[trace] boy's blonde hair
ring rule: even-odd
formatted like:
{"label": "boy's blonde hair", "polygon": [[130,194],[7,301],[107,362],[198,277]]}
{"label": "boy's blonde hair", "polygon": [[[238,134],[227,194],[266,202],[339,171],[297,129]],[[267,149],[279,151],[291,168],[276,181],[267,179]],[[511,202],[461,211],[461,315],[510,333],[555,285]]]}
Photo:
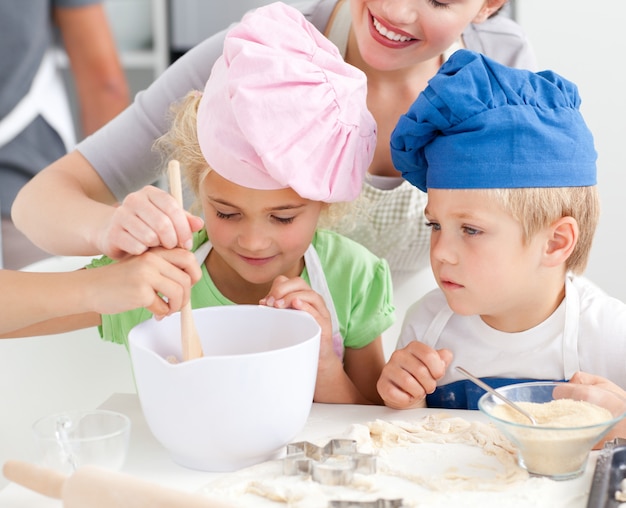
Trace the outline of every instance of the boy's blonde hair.
{"label": "boy's blonde hair", "polygon": [[571,217],[576,220],[579,230],[579,235],[577,243],[566,263],[566,270],[578,274],[583,272],[587,264],[595,232],[599,218],[600,208],[597,186],[587,186],[583,187],[518,188],[506,189],[487,189],[479,191],[495,198],[497,202],[521,224],[523,231],[523,238],[526,243],[541,229],[548,226],[563,217]]}

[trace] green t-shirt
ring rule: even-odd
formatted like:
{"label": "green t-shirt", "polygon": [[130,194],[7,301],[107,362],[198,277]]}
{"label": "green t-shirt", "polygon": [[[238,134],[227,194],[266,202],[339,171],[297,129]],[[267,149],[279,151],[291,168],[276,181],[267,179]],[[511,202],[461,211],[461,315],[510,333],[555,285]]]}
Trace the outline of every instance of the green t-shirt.
{"label": "green t-shirt", "polygon": [[[361,245],[339,234],[325,230],[318,230],[315,234],[312,243],[319,257],[335,307],[345,348],[362,348],[374,340],[393,324],[395,318],[392,300],[393,296],[390,271],[387,262],[377,257]],[[150,318],[152,314],[144,308],[122,313],[102,316],[101,336],[106,340],[123,344],[128,348],[128,333],[136,325]],[[222,305],[233,305],[234,303],[222,295],[214,284],[203,263],[201,280],[196,283],[192,289],[191,297],[192,307],[197,308]],[[208,239],[204,230],[194,235],[194,251]],[[95,267],[113,262],[107,256],[92,262],[87,268]],[[301,275],[306,282],[310,283],[306,266]]]}

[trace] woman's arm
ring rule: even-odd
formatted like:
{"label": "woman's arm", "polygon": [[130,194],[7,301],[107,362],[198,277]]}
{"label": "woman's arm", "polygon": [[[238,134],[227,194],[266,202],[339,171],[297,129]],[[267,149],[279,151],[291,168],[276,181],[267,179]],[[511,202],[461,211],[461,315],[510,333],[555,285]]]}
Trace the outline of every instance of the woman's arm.
{"label": "woman's arm", "polygon": [[201,278],[201,270],[192,252],[181,249],[154,249],[141,255],[100,267],[68,272],[43,273],[0,270],[0,337],[20,337],[56,333],[98,325],[102,314],[112,314],[145,307],[158,317],[163,317],[179,310],[189,299],[192,285]]}
{"label": "woman's arm", "polygon": [[[201,228],[202,220],[189,218],[164,192],[152,187],[120,213],[114,206],[133,192],[141,192],[142,188],[157,181],[163,170],[161,157],[152,150],[153,142],[167,130],[169,109],[172,103],[192,89],[203,89],[215,59],[222,53],[224,32],[215,35],[191,50],[173,64],[146,90],[138,94],[132,105],[78,145],[75,151],[63,157],[44,169],[21,189],[13,205],[12,218],[18,229],[44,250],[61,255],[93,255],[103,253],[117,259],[127,254],[138,254],[155,245],[163,238],[178,238],[180,245],[185,245],[191,237],[191,232]],[[151,199],[156,194],[158,203]],[[191,224],[185,225],[184,216]]]}
{"label": "woman's arm", "polygon": [[44,250],[62,255],[96,255],[102,253],[114,259],[121,259],[129,255],[139,255],[149,248],[161,245],[167,248],[178,246],[189,248],[193,233],[202,227],[203,221],[183,210],[167,192],[152,186],[148,186],[130,195],[119,205],[96,171],[79,152],[74,151],[55,162],[38,174],[20,191],[12,209],[12,218],[17,228],[30,234],[30,240]]}

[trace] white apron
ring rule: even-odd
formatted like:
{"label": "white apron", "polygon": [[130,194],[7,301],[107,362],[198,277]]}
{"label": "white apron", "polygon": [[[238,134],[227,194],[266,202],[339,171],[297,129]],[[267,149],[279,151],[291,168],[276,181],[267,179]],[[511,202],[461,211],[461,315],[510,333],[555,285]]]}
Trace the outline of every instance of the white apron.
{"label": "white apron", "polygon": [[50,49],[45,54],[28,92],[20,101],[5,117],[0,120],[0,148],[11,141],[35,120],[38,115],[42,116],[46,121],[60,136],[68,152],[72,150],[76,142],[72,117],[70,108],[61,74],[57,66],[54,52]]}

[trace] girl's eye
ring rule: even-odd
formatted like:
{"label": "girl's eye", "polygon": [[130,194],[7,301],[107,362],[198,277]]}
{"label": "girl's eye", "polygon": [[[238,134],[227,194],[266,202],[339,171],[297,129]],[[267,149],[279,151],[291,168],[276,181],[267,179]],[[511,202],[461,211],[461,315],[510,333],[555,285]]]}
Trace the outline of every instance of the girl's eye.
{"label": "girl's eye", "polygon": [[216,211],[216,215],[219,219],[223,219],[227,220],[232,218],[235,214],[226,214],[217,210]]}
{"label": "girl's eye", "polygon": [[449,7],[449,4],[436,1],[437,0],[429,0],[429,3],[436,8],[445,8]]}
{"label": "girl's eye", "polygon": [[441,227],[439,223],[433,222],[428,222],[424,225],[426,225],[426,227],[431,229],[435,231],[439,231]]}
{"label": "girl's eye", "polygon": [[295,217],[289,217],[285,218],[281,217],[273,216],[272,219],[281,224],[290,224],[294,222]]}

